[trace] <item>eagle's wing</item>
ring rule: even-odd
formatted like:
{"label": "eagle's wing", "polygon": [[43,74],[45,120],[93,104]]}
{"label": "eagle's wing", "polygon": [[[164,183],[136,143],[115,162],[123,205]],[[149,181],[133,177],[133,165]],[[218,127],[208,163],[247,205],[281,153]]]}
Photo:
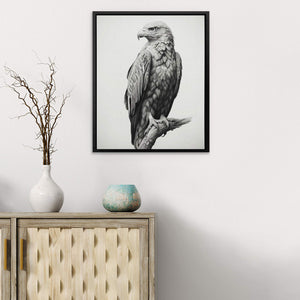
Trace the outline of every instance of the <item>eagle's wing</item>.
{"label": "eagle's wing", "polygon": [[180,56],[179,53],[176,52],[176,58],[177,74],[177,79],[176,84],[174,90],[174,98],[172,99],[175,99],[178,93],[179,88],[181,80],[182,74],[182,61]]}
{"label": "eagle's wing", "polygon": [[127,89],[125,95],[125,103],[126,107],[129,111],[129,115],[134,115],[137,104],[141,101],[143,95],[147,87],[149,79],[151,63],[151,53],[145,49],[144,51],[140,52],[136,59],[130,68],[127,75],[128,83]]}
{"label": "eagle's wing", "polygon": [[134,62],[130,68],[127,75],[128,83],[127,89],[125,93],[125,104],[126,108],[129,112],[129,116],[131,121],[131,129],[132,143],[134,142],[134,138],[137,124],[140,117],[140,110],[138,109],[141,105],[142,100],[143,102],[143,97],[148,85],[150,75],[151,65],[151,53],[147,50],[142,50],[139,54]]}

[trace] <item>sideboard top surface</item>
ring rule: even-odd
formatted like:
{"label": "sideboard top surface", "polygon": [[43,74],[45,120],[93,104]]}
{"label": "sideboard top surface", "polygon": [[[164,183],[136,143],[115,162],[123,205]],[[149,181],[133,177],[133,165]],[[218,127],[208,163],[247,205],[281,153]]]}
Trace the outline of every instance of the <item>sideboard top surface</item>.
{"label": "sideboard top surface", "polygon": [[0,218],[48,218],[53,219],[66,218],[75,219],[73,218],[88,219],[114,219],[112,218],[121,219],[145,219],[154,218],[155,214],[153,213],[130,213],[126,212],[108,213],[86,212],[82,213],[76,212],[69,212],[47,213],[24,212],[0,212]]}

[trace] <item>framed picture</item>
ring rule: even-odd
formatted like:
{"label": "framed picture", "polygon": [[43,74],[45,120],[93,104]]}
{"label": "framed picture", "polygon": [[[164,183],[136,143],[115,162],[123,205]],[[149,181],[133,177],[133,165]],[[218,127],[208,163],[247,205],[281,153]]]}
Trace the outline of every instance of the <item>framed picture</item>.
{"label": "framed picture", "polygon": [[130,152],[209,152],[209,12],[196,11],[190,12],[124,12],[101,11],[93,13],[93,152]]}

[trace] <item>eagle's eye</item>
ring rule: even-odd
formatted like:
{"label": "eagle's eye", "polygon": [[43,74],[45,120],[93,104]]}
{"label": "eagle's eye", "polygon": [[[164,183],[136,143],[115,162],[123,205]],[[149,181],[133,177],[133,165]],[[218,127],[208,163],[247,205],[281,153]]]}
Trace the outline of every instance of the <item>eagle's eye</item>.
{"label": "eagle's eye", "polygon": [[159,28],[157,27],[149,27],[148,30],[151,31],[155,31]]}

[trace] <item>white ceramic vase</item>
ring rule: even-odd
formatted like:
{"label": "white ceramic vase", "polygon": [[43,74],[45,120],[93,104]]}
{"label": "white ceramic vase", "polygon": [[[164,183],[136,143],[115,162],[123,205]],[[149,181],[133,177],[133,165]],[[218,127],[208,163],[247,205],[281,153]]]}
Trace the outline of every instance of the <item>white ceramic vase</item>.
{"label": "white ceramic vase", "polygon": [[30,202],[32,209],[36,212],[58,212],[61,208],[63,204],[64,200],[64,196],[63,192],[59,186],[54,182],[51,176],[51,165],[43,165],[42,175],[38,183],[31,189],[30,194]]}

